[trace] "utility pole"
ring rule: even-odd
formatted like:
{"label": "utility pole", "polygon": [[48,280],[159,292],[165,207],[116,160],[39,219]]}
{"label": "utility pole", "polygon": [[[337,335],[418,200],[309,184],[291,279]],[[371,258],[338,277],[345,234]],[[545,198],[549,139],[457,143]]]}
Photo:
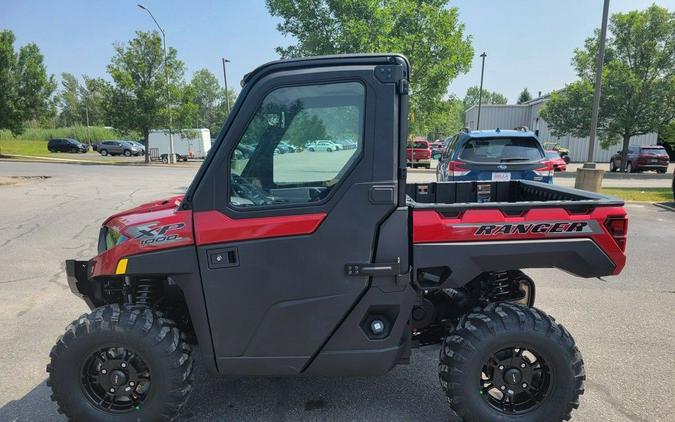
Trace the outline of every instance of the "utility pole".
{"label": "utility pole", "polygon": [[481,111],[482,95],[483,87],[484,69],[485,59],[487,56],[485,52],[484,52],[479,56],[482,58],[481,75],[479,93],[479,97],[478,110],[477,121],[476,130],[480,130],[480,119]]}
{"label": "utility pole", "polygon": [[[152,13],[145,7],[140,4],[137,4],[138,7],[146,11],[151,17],[159,29],[162,35],[164,59],[164,70],[166,81],[166,95],[169,118],[169,145],[168,164],[175,164],[175,158],[173,136],[173,128],[171,100],[170,96],[169,79],[167,61],[167,54],[166,45],[165,32],[154,17]],[[149,145],[146,145],[146,151],[149,151]],[[146,163],[148,156],[146,152]]]}
{"label": "utility pole", "polygon": [[222,58],[223,73],[224,79],[225,92],[227,109],[228,114],[229,116],[230,110],[230,105],[228,88],[226,72],[226,63],[230,62],[231,61],[225,58]]}
{"label": "utility pole", "polygon": [[600,36],[598,53],[596,65],[595,86],[592,107],[592,117],[589,138],[589,148],[587,158],[587,163],[584,164],[585,167],[591,168],[595,168],[594,158],[593,156],[596,143],[596,139],[599,111],[599,105],[601,94],[601,79],[604,60],[604,55],[606,39],[607,25],[608,18],[609,0],[604,0],[601,31]]}

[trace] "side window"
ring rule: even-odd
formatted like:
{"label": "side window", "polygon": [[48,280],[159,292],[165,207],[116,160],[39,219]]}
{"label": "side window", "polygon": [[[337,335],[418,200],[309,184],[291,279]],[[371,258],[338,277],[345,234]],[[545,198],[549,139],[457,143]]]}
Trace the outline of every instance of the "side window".
{"label": "side window", "polygon": [[365,94],[365,87],[358,81],[316,85],[283,87],[268,93],[230,157],[230,204],[240,207],[262,207],[295,205],[317,202],[327,198],[354,165],[363,148],[363,137]]}

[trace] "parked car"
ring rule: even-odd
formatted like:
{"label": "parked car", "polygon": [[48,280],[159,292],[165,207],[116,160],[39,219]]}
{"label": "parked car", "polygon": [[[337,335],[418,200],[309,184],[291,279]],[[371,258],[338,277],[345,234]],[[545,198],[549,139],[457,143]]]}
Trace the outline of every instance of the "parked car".
{"label": "parked car", "polygon": [[431,167],[431,153],[432,155],[430,144],[427,140],[416,140],[406,148],[406,157],[407,165],[414,168],[420,166],[424,167],[428,169]]}
{"label": "parked car", "polygon": [[106,140],[98,144],[97,150],[102,156],[115,155],[133,156],[137,156],[142,154],[142,150],[138,146],[134,145],[127,141],[115,140]]}
{"label": "parked car", "polygon": [[485,180],[498,181],[523,180],[530,180],[548,183],[552,183],[554,170],[552,162],[546,157],[542,146],[533,132],[521,130],[498,130],[462,131],[450,141],[437,166],[437,181]]}
{"label": "parked car", "polygon": [[567,164],[571,163],[570,162],[569,153],[569,149],[561,146],[559,143],[549,142],[545,142],[542,147],[546,150],[552,150],[556,151],[559,155],[565,162]]}
{"label": "parked car", "polygon": [[291,153],[297,152],[296,151],[296,147],[284,141],[282,141],[277,145],[277,149],[278,149],[280,154]]}
{"label": "parked car", "polygon": [[358,145],[355,141],[348,139],[343,139],[341,140],[335,140],[334,142],[338,144],[341,148],[343,150],[348,150],[357,149]]}
{"label": "parked car", "polygon": [[566,171],[567,163],[562,159],[557,151],[553,150],[546,150],[545,153],[546,158],[550,160],[553,166],[554,171]]}
{"label": "parked car", "polygon": [[138,155],[144,155],[145,153],[145,146],[143,143],[136,141],[125,141],[127,142],[138,147],[141,151],[142,152]]}
{"label": "parked car", "polygon": [[431,150],[431,158],[434,159],[439,159],[442,154],[442,152],[444,148],[447,144],[445,141],[437,140],[430,144]]}
{"label": "parked car", "polygon": [[74,139],[66,138],[55,138],[48,141],[48,151],[53,152],[83,153],[88,152],[89,146],[78,141]]}
{"label": "parked car", "polygon": [[[628,149],[625,171],[628,173],[640,172],[650,170],[654,170],[658,173],[666,173],[669,162],[669,157],[664,147],[656,145],[646,146],[630,145]],[[621,168],[622,156],[622,151],[617,151],[610,160],[609,166],[611,171],[617,171]]]}
{"label": "parked car", "polygon": [[340,150],[342,148],[337,144],[330,140],[318,140],[313,143],[307,148],[310,152],[321,151],[331,152]]}

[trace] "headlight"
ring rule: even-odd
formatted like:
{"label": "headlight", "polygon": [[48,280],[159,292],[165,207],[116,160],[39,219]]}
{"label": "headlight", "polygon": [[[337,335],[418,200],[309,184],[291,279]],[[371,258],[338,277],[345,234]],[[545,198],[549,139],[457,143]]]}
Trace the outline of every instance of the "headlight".
{"label": "headlight", "polygon": [[126,241],[128,238],[122,234],[117,228],[113,227],[103,227],[100,234],[99,239],[99,253],[103,252]]}

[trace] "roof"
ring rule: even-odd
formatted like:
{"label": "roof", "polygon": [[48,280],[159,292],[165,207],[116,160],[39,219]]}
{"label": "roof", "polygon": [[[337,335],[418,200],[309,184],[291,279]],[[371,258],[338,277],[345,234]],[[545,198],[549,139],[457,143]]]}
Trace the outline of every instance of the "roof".
{"label": "roof", "polygon": [[271,69],[282,69],[286,70],[311,66],[357,65],[366,63],[389,64],[401,63],[405,64],[406,70],[405,78],[409,78],[410,66],[408,59],[404,55],[393,53],[365,53],[363,54],[346,54],[306,57],[272,61],[259,66],[252,71],[244,75],[241,81],[242,87],[252,80],[253,78],[264,74]]}
{"label": "roof", "polygon": [[497,129],[493,130],[475,130],[467,132],[460,132],[460,135],[464,134],[465,135],[472,138],[484,138],[507,137],[512,137],[510,138],[519,137],[535,137],[534,133],[530,131],[510,130],[506,130]]}

